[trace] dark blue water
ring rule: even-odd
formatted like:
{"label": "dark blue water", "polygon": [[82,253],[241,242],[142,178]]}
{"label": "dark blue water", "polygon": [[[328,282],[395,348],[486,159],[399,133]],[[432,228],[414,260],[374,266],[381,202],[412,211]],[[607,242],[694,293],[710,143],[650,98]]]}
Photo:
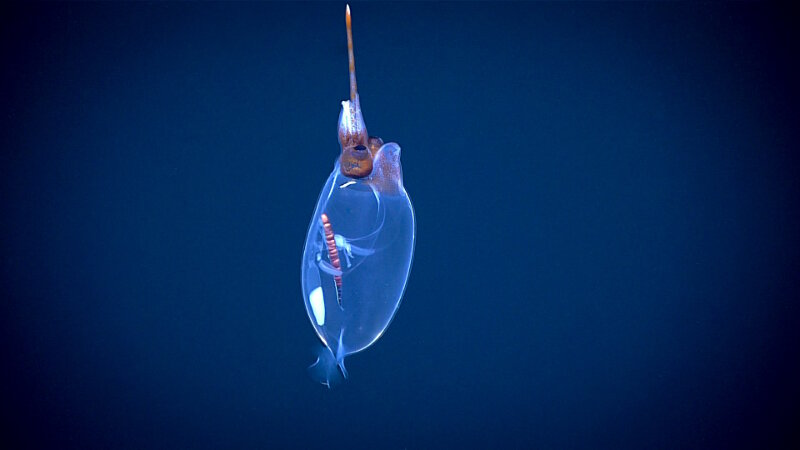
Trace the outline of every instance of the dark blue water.
{"label": "dark blue water", "polygon": [[317,195],[337,156],[336,125],[341,100],[348,98],[344,4],[21,4],[0,6],[0,201],[1,446],[10,448],[773,448],[797,443],[798,361],[799,186],[797,29],[787,8],[769,4],[445,4],[352,4],[359,89],[369,131],[402,144],[405,181],[417,211],[417,250],[407,293],[395,321],[377,345],[347,360],[351,378],[334,391],[312,383],[305,373],[317,341],[302,303],[299,274],[303,241]]}

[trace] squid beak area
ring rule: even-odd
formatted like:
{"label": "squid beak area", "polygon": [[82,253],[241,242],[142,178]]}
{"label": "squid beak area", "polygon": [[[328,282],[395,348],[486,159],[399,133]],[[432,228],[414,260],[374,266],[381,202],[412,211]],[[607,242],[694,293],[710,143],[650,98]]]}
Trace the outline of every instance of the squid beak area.
{"label": "squid beak area", "polygon": [[356,145],[354,146],[348,146],[343,148],[341,158],[340,165],[342,173],[347,176],[353,178],[363,178],[368,176],[372,173],[373,167],[373,159],[371,151],[365,145]]}

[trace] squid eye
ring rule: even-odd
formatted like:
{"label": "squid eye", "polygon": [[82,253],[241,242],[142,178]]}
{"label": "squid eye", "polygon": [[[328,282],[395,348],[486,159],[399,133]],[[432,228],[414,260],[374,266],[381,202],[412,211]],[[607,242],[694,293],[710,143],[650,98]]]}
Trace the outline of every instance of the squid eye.
{"label": "squid eye", "polygon": [[364,151],[368,148],[366,146],[362,145],[356,145],[354,149],[358,151]]}

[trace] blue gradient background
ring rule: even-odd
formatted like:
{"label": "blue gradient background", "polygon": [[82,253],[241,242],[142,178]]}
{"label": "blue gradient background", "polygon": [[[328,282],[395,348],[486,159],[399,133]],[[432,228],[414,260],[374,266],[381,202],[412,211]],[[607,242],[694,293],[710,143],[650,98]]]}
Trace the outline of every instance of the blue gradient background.
{"label": "blue gradient background", "polygon": [[369,131],[402,144],[405,179],[419,218],[416,256],[405,299],[391,328],[375,346],[347,361],[352,379],[334,391],[314,384],[305,374],[316,340],[303,306],[299,283],[300,257],[310,214],[338,151],[335,129],[340,101],[348,96],[343,3],[265,4],[5,4],[0,7],[1,102],[0,219],[1,443],[4,448],[776,448],[798,442],[798,287],[798,88],[796,15],[774,4],[433,3],[352,5],[359,86]]}

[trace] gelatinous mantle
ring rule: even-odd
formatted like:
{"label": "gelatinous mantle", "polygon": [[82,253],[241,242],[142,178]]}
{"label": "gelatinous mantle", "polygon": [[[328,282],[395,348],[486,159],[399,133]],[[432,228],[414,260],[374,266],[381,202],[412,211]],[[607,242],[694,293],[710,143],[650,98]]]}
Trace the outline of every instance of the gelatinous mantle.
{"label": "gelatinous mantle", "polygon": [[378,339],[389,325],[401,301],[410,270],[415,238],[415,221],[411,203],[401,182],[392,192],[380,192],[370,180],[355,180],[342,174],[337,163],[329,178],[318,201],[307,236],[303,257],[302,287],[310,320],[322,342],[328,347],[335,363],[342,366],[345,357],[368,347]]}

